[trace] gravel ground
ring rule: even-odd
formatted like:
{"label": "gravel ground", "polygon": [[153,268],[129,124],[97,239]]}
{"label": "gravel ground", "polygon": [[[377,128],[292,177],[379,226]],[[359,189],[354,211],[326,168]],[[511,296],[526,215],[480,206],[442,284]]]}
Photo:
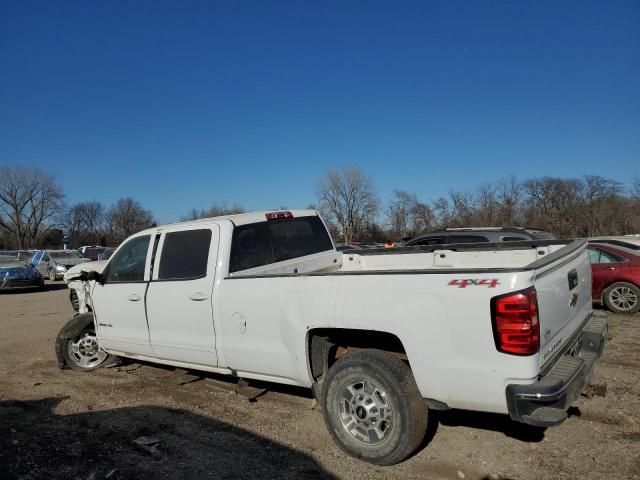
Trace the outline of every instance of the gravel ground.
{"label": "gravel ground", "polygon": [[562,426],[541,431],[511,422],[506,416],[457,411],[443,413],[431,412],[429,432],[422,448],[414,457],[394,467],[376,467],[345,456],[332,442],[308,390],[252,382],[251,386],[270,389],[252,402],[235,393],[235,381],[209,373],[200,378],[189,372],[145,364],[130,363],[85,374],[57,368],[53,347],[56,334],[72,313],[66,288],[58,281],[42,292],[0,294],[0,478],[55,478],[97,480],[105,479],[210,478],[460,479],[640,479],[640,316],[609,315],[611,337],[593,382],[607,385],[606,396],[581,397],[572,408],[570,417]]}

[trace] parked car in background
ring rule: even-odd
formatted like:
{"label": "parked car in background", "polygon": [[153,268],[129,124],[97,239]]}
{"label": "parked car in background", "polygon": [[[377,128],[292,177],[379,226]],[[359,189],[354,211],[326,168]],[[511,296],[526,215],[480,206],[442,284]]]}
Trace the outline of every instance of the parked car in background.
{"label": "parked car in background", "polygon": [[600,243],[604,243],[614,245],[635,249],[640,249],[640,235],[627,235],[625,236],[611,236],[591,237],[587,240],[594,241]]}
{"label": "parked car in background", "polygon": [[90,261],[85,258],[78,252],[74,250],[38,250],[33,256],[31,263],[38,269],[42,276],[46,277],[53,281],[61,279],[68,269],[81,263]]}
{"label": "parked car in background", "polygon": [[406,242],[403,246],[422,246],[446,244],[489,243],[496,243],[512,241],[523,241],[555,239],[553,235],[538,229],[519,227],[510,228],[492,227],[475,227],[473,228],[450,228],[419,235]]}
{"label": "parked car in background", "polygon": [[640,309],[640,250],[612,244],[591,242],[588,246],[589,255],[592,267],[592,297],[594,302],[605,306],[612,311],[618,313],[637,313]]}
{"label": "parked car in background", "polygon": [[17,258],[17,255],[12,255],[2,254],[0,257],[0,291],[23,289],[44,288],[44,281],[39,271],[32,264]]}
{"label": "parked car in background", "polygon": [[108,260],[114,252],[115,248],[106,247],[98,256],[97,260],[100,261]]}
{"label": "parked car in background", "polygon": [[78,251],[83,257],[88,259],[94,261],[98,260],[100,255],[106,250],[106,247],[96,246],[83,246],[78,249]]}

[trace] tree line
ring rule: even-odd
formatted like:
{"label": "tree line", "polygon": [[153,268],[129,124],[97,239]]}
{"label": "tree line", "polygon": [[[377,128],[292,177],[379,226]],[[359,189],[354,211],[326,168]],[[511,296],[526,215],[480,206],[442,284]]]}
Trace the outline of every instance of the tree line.
{"label": "tree line", "polygon": [[[316,182],[316,204],[309,205],[321,213],[338,242],[397,240],[445,227],[522,226],[538,228],[562,237],[580,237],[640,233],[640,180],[636,178],[628,189],[615,180],[599,176],[587,175],[577,178],[539,177],[520,181],[514,177],[508,177],[467,190],[451,190],[448,195],[429,202],[421,200],[417,194],[403,190],[394,190],[391,199],[383,204],[371,179],[357,166],[328,171]],[[154,215],[132,198],[121,198],[109,207],[95,200],[66,205],[64,192],[51,173],[35,168],[1,167],[0,172],[0,249],[17,249],[43,247],[59,247],[62,234],[69,235],[73,248],[83,245],[117,245],[131,234],[157,224]],[[221,202],[204,209],[192,209],[181,217],[182,221],[245,212],[244,208],[236,203],[230,207]]]}
{"label": "tree line", "polygon": [[509,227],[518,226],[542,229],[560,237],[583,237],[640,233],[640,179],[634,179],[630,189],[625,189],[620,182],[600,176],[589,175],[573,178],[562,178],[546,176],[519,181],[513,176],[500,179],[493,183],[484,183],[470,190],[451,190],[447,195],[429,203],[420,200],[416,194],[402,190],[395,190],[390,201],[382,208],[371,180],[359,168],[346,168],[329,172],[317,183],[316,190],[320,211],[330,224],[335,236],[345,242],[379,240],[384,237],[396,240],[443,228],[464,227]]}
{"label": "tree line", "polygon": [[36,168],[14,167],[1,167],[0,172],[0,249],[60,248],[63,233],[71,238],[71,247],[77,247],[83,245],[116,245],[131,234],[154,225],[155,221],[153,214],[131,198],[122,198],[109,207],[97,201],[80,202],[70,206],[66,205],[64,192],[51,173]]}

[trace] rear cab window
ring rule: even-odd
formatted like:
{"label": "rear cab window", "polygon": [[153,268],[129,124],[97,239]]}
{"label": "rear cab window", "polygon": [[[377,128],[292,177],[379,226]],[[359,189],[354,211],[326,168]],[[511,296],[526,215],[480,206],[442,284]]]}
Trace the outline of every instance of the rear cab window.
{"label": "rear cab window", "polygon": [[324,225],[318,215],[292,218],[283,218],[237,226],[233,230],[229,270],[232,273],[327,251],[333,251],[333,244]]}

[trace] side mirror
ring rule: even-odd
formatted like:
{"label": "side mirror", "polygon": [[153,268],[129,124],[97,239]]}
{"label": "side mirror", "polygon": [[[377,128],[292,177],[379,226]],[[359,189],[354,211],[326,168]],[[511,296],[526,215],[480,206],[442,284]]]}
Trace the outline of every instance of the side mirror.
{"label": "side mirror", "polygon": [[96,271],[91,271],[87,272],[83,271],[80,275],[80,280],[85,281],[95,281],[99,283],[103,284],[105,279],[104,275]]}

